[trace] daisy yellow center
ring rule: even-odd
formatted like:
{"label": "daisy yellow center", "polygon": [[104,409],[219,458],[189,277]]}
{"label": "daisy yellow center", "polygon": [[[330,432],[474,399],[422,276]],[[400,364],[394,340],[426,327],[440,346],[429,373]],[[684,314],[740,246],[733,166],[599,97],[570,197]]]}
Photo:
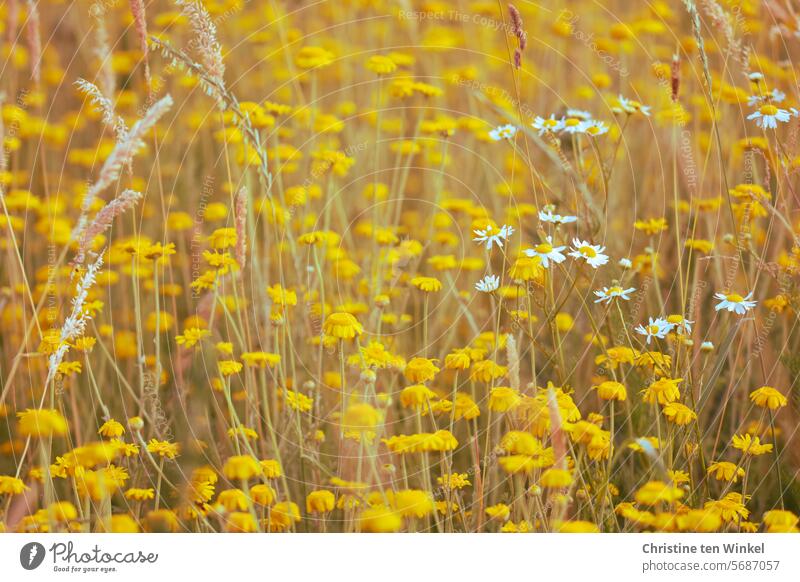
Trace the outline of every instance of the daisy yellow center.
{"label": "daisy yellow center", "polygon": [[558,125],[558,120],[553,119],[549,119],[544,122],[543,126],[546,127],[554,127]]}
{"label": "daisy yellow center", "polygon": [[769,104],[760,107],[760,113],[764,116],[773,116],[777,114],[778,110],[776,106]]}
{"label": "daisy yellow center", "polygon": [[583,246],[579,248],[579,252],[584,256],[586,257],[593,258],[597,256],[597,252],[596,251],[593,247],[589,246]]}
{"label": "daisy yellow center", "polygon": [[659,326],[657,325],[649,325],[647,328],[647,329],[650,334],[654,334],[658,333],[659,329]]}
{"label": "daisy yellow center", "polygon": [[552,252],[553,248],[551,244],[547,243],[542,243],[536,246],[536,250],[538,253],[545,254]]}
{"label": "daisy yellow center", "polygon": [[618,286],[614,286],[609,289],[609,294],[620,294],[624,291],[623,290],[622,288]]}
{"label": "daisy yellow center", "polygon": [[570,118],[566,120],[565,124],[566,126],[573,127],[579,125],[580,121],[579,119],[575,118]]}
{"label": "daisy yellow center", "polygon": [[743,301],[744,299],[741,295],[737,294],[733,294],[727,295],[726,298],[729,302],[739,303]]}

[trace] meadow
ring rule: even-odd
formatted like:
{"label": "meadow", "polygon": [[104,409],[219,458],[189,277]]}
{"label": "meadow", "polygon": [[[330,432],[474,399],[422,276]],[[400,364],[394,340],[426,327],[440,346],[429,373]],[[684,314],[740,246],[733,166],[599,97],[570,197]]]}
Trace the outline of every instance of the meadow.
{"label": "meadow", "polygon": [[0,138],[0,532],[798,532],[800,505],[800,335],[797,328],[800,305],[800,93],[794,61],[800,42],[800,14],[791,0],[588,0],[537,2],[381,0],[5,0],[0,7]]}

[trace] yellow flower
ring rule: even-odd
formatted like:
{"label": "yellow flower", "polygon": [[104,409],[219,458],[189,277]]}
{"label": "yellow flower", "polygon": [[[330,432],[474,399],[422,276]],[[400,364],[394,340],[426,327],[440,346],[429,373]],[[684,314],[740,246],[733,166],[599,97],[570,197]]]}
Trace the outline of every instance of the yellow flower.
{"label": "yellow flower", "polygon": [[333,493],[327,490],[319,490],[308,493],[306,500],[306,505],[307,513],[327,513],[333,510],[335,506],[335,497]]}
{"label": "yellow flower", "polygon": [[402,518],[398,512],[390,508],[380,505],[363,510],[359,516],[359,527],[362,532],[375,533],[385,533],[396,532],[400,530],[402,526]]}
{"label": "yellow flower", "polygon": [[599,527],[593,522],[581,520],[575,520],[563,522],[557,525],[557,529],[559,533],[599,533],[600,531]]}
{"label": "yellow flower", "polygon": [[124,434],[125,430],[122,424],[112,418],[103,424],[98,431],[99,435],[109,438],[117,438]]}
{"label": "yellow flower", "polygon": [[745,473],[744,469],[731,462],[723,461],[711,463],[707,470],[708,474],[713,476],[716,480],[736,483],[740,477],[744,477]]}
{"label": "yellow flower", "polygon": [[764,386],[750,393],[750,400],[759,407],[766,408],[773,410],[784,407],[789,403],[786,397],[774,388],[769,386]]}
{"label": "yellow flower", "polygon": [[227,227],[216,229],[208,238],[211,247],[218,250],[226,249],[235,246],[238,238],[235,228]]}
{"label": "yellow flower", "polygon": [[268,366],[272,368],[276,367],[280,362],[281,359],[279,354],[269,353],[259,351],[257,352],[246,352],[241,354],[241,358],[248,367],[266,368]]}
{"label": "yellow flower", "polygon": [[655,505],[662,502],[667,503],[672,503],[682,498],[684,494],[683,490],[670,484],[665,483],[661,481],[650,481],[641,487],[636,493],[635,498],[638,503],[645,505]]}
{"label": "yellow flower", "polygon": [[508,371],[507,367],[496,364],[493,360],[482,360],[473,364],[470,375],[471,379],[485,383],[489,383],[506,375]]}
{"label": "yellow flower", "polygon": [[573,481],[572,475],[567,469],[550,468],[543,472],[540,479],[540,485],[545,488],[551,488],[556,489],[569,487]]}
{"label": "yellow flower", "polygon": [[149,441],[147,445],[147,449],[150,453],[154,453],[163,458],[175,459],[179,452],[179,445],[176,443],[170,443],[167,441],[159,441],[154,438]]}
{"label": "yellow flower", "polygon": [[202,329],[195,327],[191,327],[184,330],[184,334],[176,336],[176,341],[178,345],[182,345],[187,348],[195,347],[202,339],[211,335],[210,331],[206,329]]}
{"label": "yellow flower", "polygon": [[521,401],[521,398],[519,392],[509,387],[500,386],[494,388],[490,391],[489,402],[488,406],[491,411],[498,412],[506,412],[517,407]]}
{"label": "yellow flower", "polygon": [[0,494],[14,495],[18,495],[24,492],[28,488],[21,479],[12,476],[0,475]]}
{"label": "yellow flower", "polygon": [[436,361],[427,358],[415,357],[408,362],[404,370],[405,377],[410,381],[419,383],[428,381],[433,379],[440,370],[434,363]]}
{"label": "yellow flower", "polygon": [[268,524],[270,531],[286,531],[295,523],[301,520],[299,508],[295,502],[285,501],[275,504],[272,508]]}
{"label": "yellow flower", "polygon": [[422,518],[429,514],[434,508],[432,499],[428,491],[407,489],[398,491],[390,496],[390,501],[393,508],[403,517],[411,517]]}
{"label": "yellow flower", "polygon": [[627,397],[627,392],[624,385],[615,381],[605,381],[593,387],[593,389],[597,390],[597,394],[601,399],[609,401],[612,400],[621,401],[625,401]]}
{"label": "yellow flower", "polygon": [[382,418],[380,412],[370,405],[366,403],[359,403],[348,406],[342,421],[344,426],[349,430],[358,432],[369,431],[375,428],[381,422]]}
{"label": "yellow flower", "polygon": [[455,349],[445,357],[445,369],[460,370],[465,370],[469,368],[471,364],[470,352],[468,348],[461,349]]}
{"label": "yellow flower", "polygon": [[718,514],[726,522],[738,521],[749,518],[749,510],[745,507],[743,498],[741,494],[736,492],[730,492],[723,499],[709,501],[704,504],[704,508]]}
{"label": "yellow flower", "polygon": [[441,291],[442,283],[436,278],[419,276],[411,279],[411,284],[418,288],[420,290],[426,293]]}
{"label": "yellow flower", "polygon": [[468,478],[468,474],[464,473],[463,474],[453,473],[442,477],[437,477],[437,483],[451,490],[461,489],[471,485],[471,483]]}
{"label": "yellow flower", "polygon": [[639,230],[650,236],[655,235],[667,229],[668,226],[665,218],[653,218],[645,220],[637,220],[634,224],[635,229]]}
{"label": "yellow flower", "polygon": [[155,495],[153,488],[148,488],[144,489],[138,488],[131,488],[126,490],[124,494],[125,498],[130,500],[142,502],[143,501],[154,499]]}
{"label": "yellow flower", "polygon": [[770,532],[779,531],[788,531],[792,528],[796,528],[800,519],[797,515],[790,511],[786,510],[779,510],[778,509],[766,511],[763,515],[763,521]]}
{"label": "yellow flower", "polygon": [[139,527],[136,521],[128,514],[111,515],[111,533],[139,533]]}
{"label": "yellow flower", "polygon": [[313,405],[313,400],[302,393],[290,390],[284,390],[284,395],[286,403],[291,409],[301,412],[306,412],[310,411]]}
{"label": "yellow flower", "polygon": [[510,508],[505,504],[500,503],[495,505],[487,507],[484,512],[492,519],[499,521],[506,521],[510,516]]}
{"label": "yellow flower", "polygon": [[146,531],[154,533],[175,533],[179,531],[181,526],[178,518],[174,511],[166,509],[161,509],[148,512],[145,518],[145,527]]}
{"label": "yellow flower", "polygon": [[773,448],[773,445],[768,443],[761,443],[759,437],[748,434],[742,435],[734,435],[732,439],[732,444],[734,448],[741,450],[743,454],[748,455],[757,456],[772,452]]}
{"label": "yellow flower", "polygon": [[718,513],[705,509],[693,509],[677,516],[677,525],[679,531],[688,532],[706,533],[718,531],[722,524],[722,520]]}
{"label": "yellow flower", "polygon": [[68,430],[68,424],[60,412],[54,409],[26,409],[25,411],[17,413],[19,420],[19,431],[22,436],[45,438],[65,435]]}
{"label": "yellow flower", "polygon": [[327,66],[333,62],[335,55],[331,52],[321,47],[313,46],[307,46],[301,48],[295,58],[295,64],[302,69],[310,69]]}
{"label": "yellow flower", "polygon": [[250,490],[251,497],[254,503],[261,506],[268,506],[275,502],[276,496],[276,492],[271,486],[264,484],[258,484],[251,487]]}
{"label": "yellow flower", "polygon": [[228,479],[232,480],[249,480],[262,474],[263,470],[258,461],[251,456],[247,455],[232,456],[227,459],[223,468],[223,472]]}
{"label": "yellow flower", "polygon": [[218,367],[220,374],[226,377],[231,376],[237,374],[241,371],[243,367],[242,363],[235,360],[223,360],[218,362]]}
{"label": "yellow flower", "polygon": [[413,408],[418,410],[427,408],[429,401],[437,396],[435,393],[424,385],[420,384],[405,387],[401,392],[400,397],[400,401],[403,407],[408,408]]}
{"label": "yellow flower", "polygon": [[323,326],[324,333],[332,337],[343,340],[348,339],[352,339],[363,334],[364,330],[362,326],[352,314],[343,312],[336,312],[328,316]]}
{"label": "yellow flower", "polygon": [[267,479],[276,479],[282,477],[282,469],[280,463],[276,460],[268,459],[266,460],[261,460],[260,463],[262,467],[264,475]]}
{"label": "yellow flower", "polygon": [[684,380],[678,379],[660,378],[650,384],[648,388],[643,391],[643,401],[649,404],[657,402],[662,405],[665,405],[680,399],[680,391],[677,385]]}
{"label": "yellow flower", "polygon": [[389,57],[381,55],[374,55],[367,60],[365,67],[369,70],[379,75],[384,75],[393,73],[397,68],[397,64]]}
{"label": "yellow flower", "polygon": [[258,527],[255,519],[251,513],[247,512],[231,512],[226,517],[226,524],[225,528],[227,533],[252,533],[257,531]]}
{"label": "yellow flower", "polygon": [[663,407],[662,411],[669,421],[677,425],[682,426],[688,424],[697,419],[697,414],[688,407],[678,402],[670,402]]}

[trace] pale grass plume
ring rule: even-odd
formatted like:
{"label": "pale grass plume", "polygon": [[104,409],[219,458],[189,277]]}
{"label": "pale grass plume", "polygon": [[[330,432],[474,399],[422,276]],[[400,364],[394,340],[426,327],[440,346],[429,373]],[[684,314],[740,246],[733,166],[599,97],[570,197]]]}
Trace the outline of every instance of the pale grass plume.
{"label": "pale grass plume", "polygon": [[508,7],[510,15],[512,28],[512,32],[516,38],[518,44],[514,52],[514,65],[517,69],[521,68],[522,60],[522,55],[527,46],[527,33],[524,29],[521,15],[518,9],[513,4],[509,4]]}
{"label": "pale grass plume", "polygon": [[134,21],[135,28],[141,51],[143,55],[144,64],[145,82],[150,90],[150,73],[148,55],[147,30],[145,6],[143,0],[130,0],[130,6]]}
{"label": "pale grass plume", "polygon": [[205,7],[197,0],[177,0],[176,3],[180,8],[189,21],[196,40],[196,49],[207,74],[222,86],[224,77],[225,67],[222,56],[221,46],[217,38],[217,29]]}
{"label": "pale grass plume", "polygon": [[123,168],[131,163],[132,159],[144,144],[143,139],[148,132],[153,129],[158,121],[171,107],[173,103],[171,96],[167,95],[151,106],[142,118],[135,123],[126,134],[123,140],[117,142],[111,153],[102,166],[97,180],[89,188],[83,200],[80,217],[74,233],[76,237],[87,227],[88,213],[98,195],[112,185],[119,177]]}
{"label": "pale grass plume", "polygon": [[17,28],[19,21],[19,0],[8,0],[7,4],[6,27],[6,40],[11,46],[15,40],[15,36],[17,33]]}
{"label": "pale grass plume", "polygon": [[94,262],[90,263],[77,285],[75,293],[71,301],[72,308],[63,325],[60,332],[59,345],[49,358],[47,383],[53,379],[70,346],[69,343],[83,335],[87,321],[91,319],[84,309],[89,290],[96,283],[96,277],[103,263],[102,253],[97,256]]}
{"label": "pale grass plume", "polygon": [[511,387],[516,390],[520,390],[520,361],[519,352],[516,340],[513,335],[509,335],[506,342],[506,352],[508,364],[508,376]]}
{"label": "pale grass plume", "polygon": [[237,237],[235,251],[235,257],[242,272],[246,266],[247,236],[246,228],[248,207],[247,208],[248,197],[247,190],[243,187],[238,190],[235,200],[235,225]]}
{"label": "pale grass plume", "polygon": [[127,189],[114,199],[103,207],[97,214],[94,219],[87,227],[82,234],[78,252],[75,260],[76,264],[80,264],[84,261],[85,254],[89,246],[96,236],[100,235],[110,228],[116,218],[129,209],[134,207],[138,201],[142,198],[142,194],[131,189]]}
{"label": "pale grass plume", "polygon": [[743,46],[741,39],[736,37],[736,32],[732,23],[732,17],[720,5],[716,0],[701,0],[701,6],[704,12],[711,20],[713,26],[721,32],[727,44],[728,49],[734,58],[743,68],[746,72],[749,66],[748,61],[749,51],[747,47]]}
{"label": "pale grass plume", "polygon": [[80,78],[74,82],[78,89],[85,95],[90,98],[92,104],[102,115],[102,122],[114,131],[117,140],[123,140],[127,134],[128,130],[124,119],[116,114],[113,104],[109,98],[94,84],[84,79]]}
{"label": "pale grass plume", "polygon": [[41,62],[42,56],[41,33],[40,27],[41,27],[40,17],[37,5],[33,0],[28,0],[26,4],[28,13],[26,27],[26,39],[28,47],[31,70],[31,76],[35,84],[39,85],[41,74]]}
{"label": "pale grass plume", "polygon": [[115,76],[112,65],[112,53],[109,44],[108,30],[107,30],[105,18],[96,14],[90,10],[90,14],[93,18],[95,23],[95,35],[96,45],[93,51],[100,64],[99,82],[102,93],[113,97],[115,92],[116,82]]}

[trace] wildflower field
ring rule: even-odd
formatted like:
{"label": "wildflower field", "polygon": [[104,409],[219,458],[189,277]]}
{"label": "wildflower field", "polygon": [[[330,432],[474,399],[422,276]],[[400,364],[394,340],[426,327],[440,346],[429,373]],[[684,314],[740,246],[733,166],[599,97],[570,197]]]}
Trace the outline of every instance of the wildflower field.
{"label": "wildflower field", "polygon": [[0,7],[0,137],[0,532],[797,532],[800,509],[800,330],[800,95],[795,59],[800,53],[800,10],[792,0],[401,1],[381,0],[4,0]]}

